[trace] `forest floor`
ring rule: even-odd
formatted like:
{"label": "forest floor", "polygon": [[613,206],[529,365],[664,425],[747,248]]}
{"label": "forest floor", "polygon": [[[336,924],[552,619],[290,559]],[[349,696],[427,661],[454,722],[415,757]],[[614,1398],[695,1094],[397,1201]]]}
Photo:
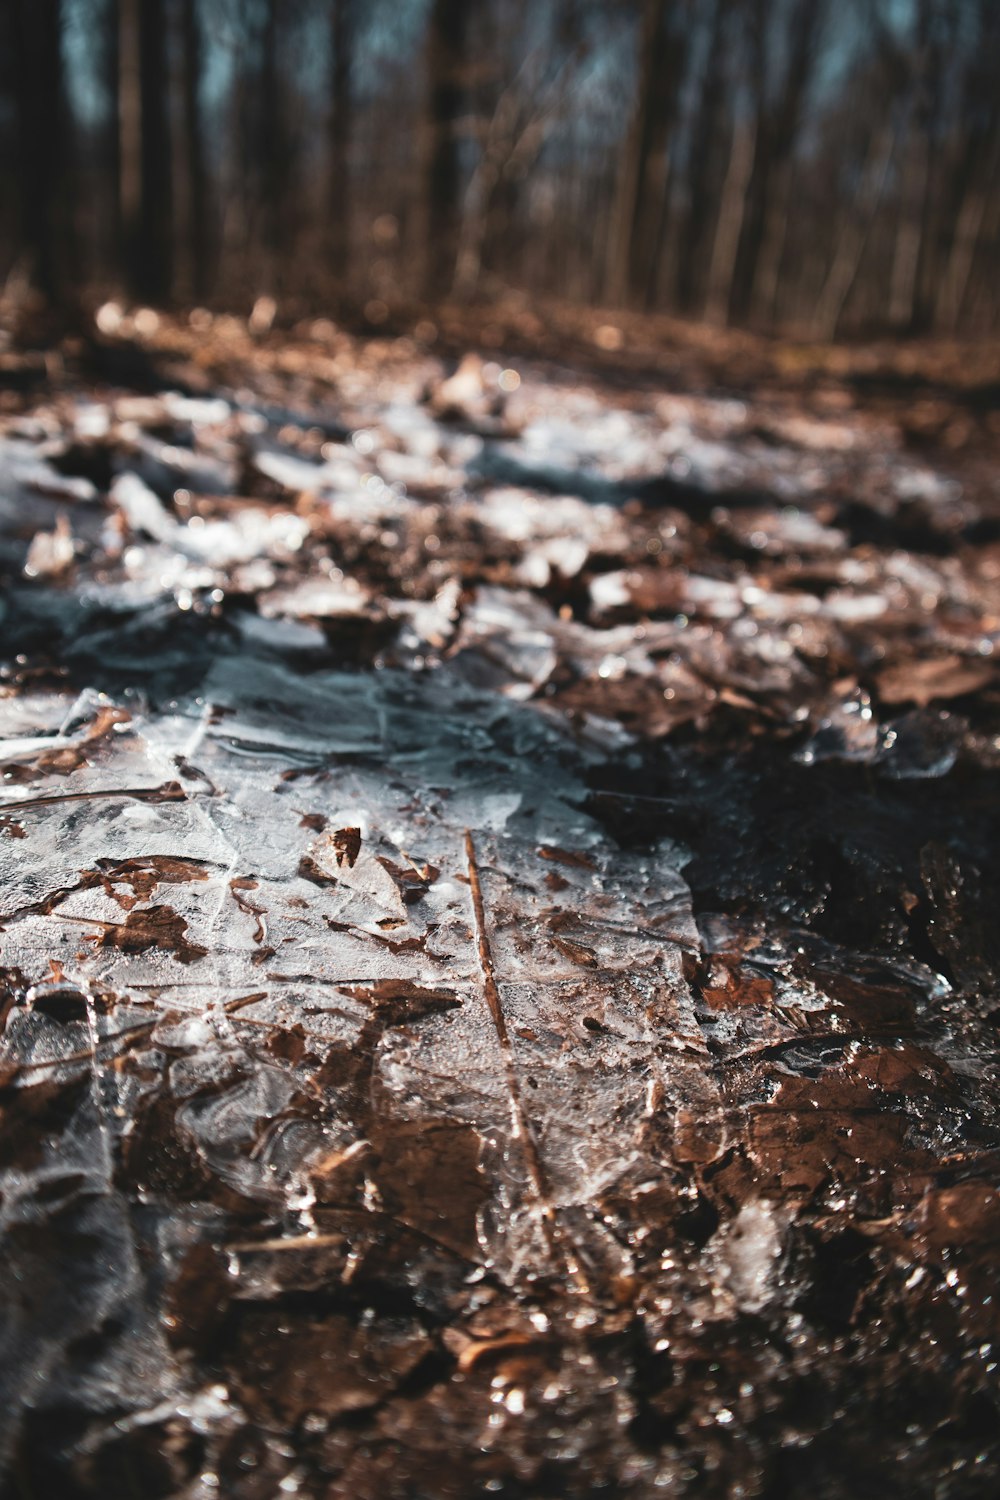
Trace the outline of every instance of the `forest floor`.
{"label": "forest floor", "polygon": [[1000,1233],[1000,1077],[997,1070],[1000,868],[1000,370],[994,349],[936,345],[812,348],[646,320],[453,310],[364,336],[323,321],[284,331],[202,313],[183,320],[105,307],[94,332],[34,352],[9,339],[0,350],[0,1021],[0,1231],[3,1237],[2,1495],[470,1500],[474,1497],[984,1497],[1000,1487],[995,1251]]}

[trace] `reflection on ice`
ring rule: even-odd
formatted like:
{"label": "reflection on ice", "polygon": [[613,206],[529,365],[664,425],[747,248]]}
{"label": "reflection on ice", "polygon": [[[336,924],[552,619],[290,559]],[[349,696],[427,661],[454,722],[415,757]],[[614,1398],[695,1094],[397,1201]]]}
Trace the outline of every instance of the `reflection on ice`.
{"label": "reflection on ice", "polygon": [[336,411],[235,368],[216,396],[87,396],[0,418],[0,558],[8,576],[0,715],[0,1005],[5,1093],[0,1211],[11,1288],[2,1455],[38,1431],[83,1488],[152,1463],[151,1494],[267,1497],[290,1480],[319,1496],[379,1451],[404,1467],[423,1442],[483,1454],[518,1494],[562,1491],[551,1455],[591,1442],[646,1494],[666,1441],[702,1481],[726,1462],[717,1432],[757,1453],[798,1443],[800,1378],[862,1426],[882,1389],[924,1380],[952,1423],[964,1398],[955,1381],[988,1342],[995,1217],[995,810],[989,794],[997,766],[995,558],[967,527],[966,499],[869,424],[680,394],[622,403],[526,367],[517,383],[472,360],[457,372],[355,354],[340,369]]}

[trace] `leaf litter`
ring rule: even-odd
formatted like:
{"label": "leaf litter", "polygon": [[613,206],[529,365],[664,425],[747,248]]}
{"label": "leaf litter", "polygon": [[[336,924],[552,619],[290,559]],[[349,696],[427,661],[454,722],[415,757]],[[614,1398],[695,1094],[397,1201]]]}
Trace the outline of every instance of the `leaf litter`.
{"label": "leaf litter", "polygon": [[407,341],[288,347],[283,361],[164,322],[162,392],[137,396],[88,377],[9,404],[0,420],[0,560],[5,571],[0,833],[3,1051],[2,1220],[7,1267],[2,1456],[18,1493],[303,1496],[843,1495],[880,1481],[929,1498],[987,1494],[1000,1473],[992,1270],[998,1227],[996,775],[1000,758],[1000,506],[975,475],[915,458],[890,422],[844,408],[797,413],[784,397],[652,391],[633,400],[526,361],[515,383],[477,359],[450,373]]}

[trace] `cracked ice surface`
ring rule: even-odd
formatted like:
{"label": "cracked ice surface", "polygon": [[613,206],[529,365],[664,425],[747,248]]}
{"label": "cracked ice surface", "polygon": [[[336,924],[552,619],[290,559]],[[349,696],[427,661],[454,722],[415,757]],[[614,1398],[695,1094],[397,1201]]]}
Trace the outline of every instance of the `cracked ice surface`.
{"label": "cracked ice surface", "polygon": [[8,1269],[2,1455],[42,1493],[123,1493],[127,1475],[152,1496],[380,1495],[847,1494],[851,1467],[905,1476],[909,1494],[960,1497],[966,1471],[994,1473],[992,1248],[997,1228],[996,972],[997,570],[990,495],[919,464],[878,424],[718,398],[654,394],[638,405],[531,370],[502,410],[487,366],[448,381],[432,362],[344,345],[337,404],[301,409],[259,352],[222,351],[216,393],[59,392],[4,418],[0,438],[0,549],[6,581],[0,724],[0,949],[3,1031],[0,1217]]}

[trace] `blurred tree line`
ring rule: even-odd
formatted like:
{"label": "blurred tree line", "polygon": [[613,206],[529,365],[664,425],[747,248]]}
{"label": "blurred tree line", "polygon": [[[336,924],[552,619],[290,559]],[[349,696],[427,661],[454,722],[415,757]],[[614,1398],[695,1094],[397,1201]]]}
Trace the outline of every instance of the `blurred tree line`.
{"label": "blurred tree line", "polygon": [[382,0],[8,0],[0,9],[0,272],[57,303],[118,290],[144,302],[234,305],[265,294],[293,312],[360,302],[376,317],[397,302],[492,298],[509,291],[833,336],[841,332],[978,332],[997,329],[1000,253],[1000,3],[996,0]]}

